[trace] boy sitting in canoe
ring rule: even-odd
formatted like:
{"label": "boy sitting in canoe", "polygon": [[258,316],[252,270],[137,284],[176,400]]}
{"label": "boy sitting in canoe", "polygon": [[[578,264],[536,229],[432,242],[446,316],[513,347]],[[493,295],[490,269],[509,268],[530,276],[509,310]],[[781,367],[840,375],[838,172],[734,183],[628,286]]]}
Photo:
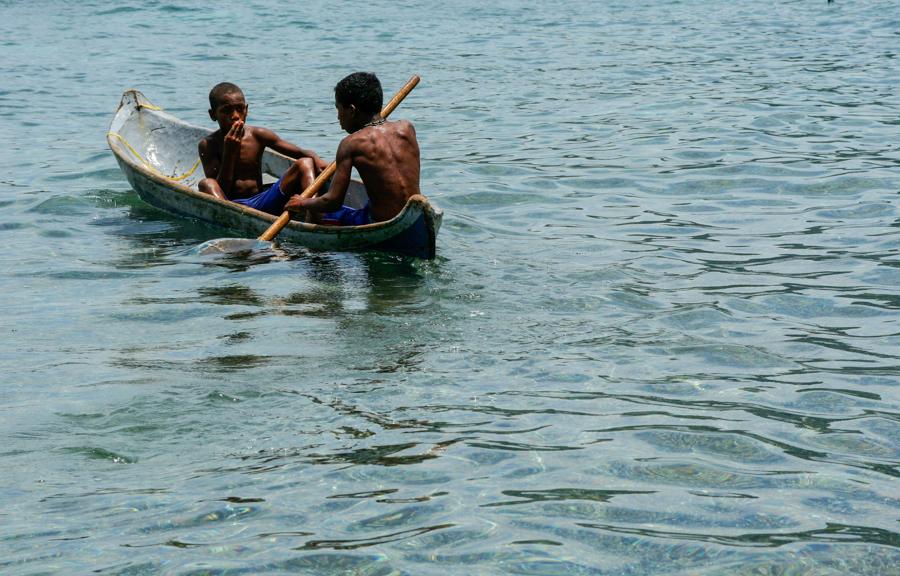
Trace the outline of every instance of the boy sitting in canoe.
{"label": "boy sitting in canoe", "polygon": [[[307,220],[316,221],[319,215],[343,225],[358,225],[388,220],[400,213],[411,196],[419,193],[420,155],[414,127],[409,121],[404,120],[388,122],[380,116],[383,94],[380,82],[373,73],[357,72],[342,79],[335,87],[335,103],[340,126],[350,134],[340,142],[336,155],[336,171],[328,190],[319,196],[304,199],[297,195],[306,188],[289,188],[283,184],[283,189],[292,196],[284,208],[293,211],[307,210]],[[350,182],[352,168],[356,168],[365,186],[370,202],[364,208],[356,210],[342,205]]]}
{"label": "boy sitting in canoe", "polygon": [[[224,82],[216,85],[209,93],[210,118],[218,122],[219,129],[202,139],[198,147],[206,178],[199,183],[199,190],[224,200],[228,200],[274,214],[281,214],[289,197],[285,190],[290,187],[306,188],[327,165],[314,151],[301,148],[282,139],[272,130],[246,124],[248,105],[240,88],[233,83]],[[294,163],[280,180],[267,189],[263,189],[261,164],[263,152],[266,147],[295,159]]]}

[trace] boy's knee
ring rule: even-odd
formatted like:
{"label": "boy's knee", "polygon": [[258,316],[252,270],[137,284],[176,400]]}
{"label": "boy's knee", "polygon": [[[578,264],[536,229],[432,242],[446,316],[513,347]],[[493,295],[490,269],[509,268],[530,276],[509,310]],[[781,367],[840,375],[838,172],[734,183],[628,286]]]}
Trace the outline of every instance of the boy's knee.
{"label": "boy's knee", "polygon": [[299,177],[306,173],[312,166],[311,160],[308,158],[300,158],[294,160],[285,175],[291,178]]}

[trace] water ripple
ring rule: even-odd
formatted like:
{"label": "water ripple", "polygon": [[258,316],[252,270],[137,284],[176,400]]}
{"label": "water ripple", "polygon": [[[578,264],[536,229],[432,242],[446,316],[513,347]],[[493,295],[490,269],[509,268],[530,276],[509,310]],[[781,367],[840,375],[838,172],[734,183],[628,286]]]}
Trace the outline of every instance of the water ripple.
{"label": "water ripple", "polygon": [[[299,17],[263,0],[207,11],[177,1],[113,7],[99,3],[4,3],[0,29],[0,108],[7,145],[0,154],[0,233],[4,240],[0,422],[4,438],[0,572],[12,574],[94,571],[107,574],[311,573],[398,574],[894,574],[899,563],[896,484],[900,466],[898,210],[896,2],[676,3],[568,0],[562,4],[379,2],[360,4],[350,13],[313,1]],[[333,84],[354,69],[376,70],[389,93],[417,72],[424,80],[394,114],[414,120],[421,146],[423,190],[445,210],[436,260],[426,263],[391,255],[322,253],[286,242],[215,252],[226,230],[152,209],[133,191],[103,141],[121,91],[134,86],[171,113],[209,129],[207,90],[222,79],[240,83],[251,104],[251,121],[331,158],[342,135],[334,115]],[[198,39],[196,33],[228,21],[292,40],[290,52],[238,32]],[[74,69],[58,55],[83,55]]]}

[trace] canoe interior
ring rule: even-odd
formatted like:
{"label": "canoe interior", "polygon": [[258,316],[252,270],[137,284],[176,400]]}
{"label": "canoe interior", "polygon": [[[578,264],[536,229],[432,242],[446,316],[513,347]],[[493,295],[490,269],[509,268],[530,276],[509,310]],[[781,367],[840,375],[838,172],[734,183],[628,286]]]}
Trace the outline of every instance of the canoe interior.
{"label": "canoe interior", "polygon": [[[212,130],[185,123],[159,109],[144,98],[140,93],[130,92],[123,99],[133,105],[137,113],[131,116],[131,121],[123,123],[116,132],[120,140],[136,161],[152,172],[197,191],[199,182],[205,177],[198,153],[198,144],[200,140],[210,134]],[[273,183],[290,167],[291,159],[267,148],[263,154],[262,167],[264,185]],[[361,182],[353,180],[344,203],[354,208],[362,208],[369,199]]]}

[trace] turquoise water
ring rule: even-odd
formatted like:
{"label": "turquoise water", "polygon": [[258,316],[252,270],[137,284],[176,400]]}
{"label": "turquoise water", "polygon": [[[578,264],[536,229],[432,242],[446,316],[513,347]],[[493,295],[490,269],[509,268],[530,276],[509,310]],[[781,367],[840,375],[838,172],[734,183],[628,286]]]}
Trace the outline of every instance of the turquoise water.
{"label": "turquoise water", "polygon": [[[491,3],[304,3],[291,8],[269,0],[204,7],[188,2],[0,2],[0,216],[2,313],[0,317],[0,574],[454,574],[793,575],[900,574],[900,373],[899,98],[900,6],[892,1]],[[434,262],[377,254],[316,253],[291,244],[229,256],[202,255],[196,247],[224,231],[167,215],[140,201],[105,145],[105,132],[123,90],[133,87],[184,120],[208,126],[206,92],[219,80],[239,82],[250,100],[250,119],[330,158],[341,136],[331,99],[333,83],[355,69],[375,70],[391,94],[416,72],[423,81],[394,114],[415,122],[423,153],[423,191],[446,212]]]}

